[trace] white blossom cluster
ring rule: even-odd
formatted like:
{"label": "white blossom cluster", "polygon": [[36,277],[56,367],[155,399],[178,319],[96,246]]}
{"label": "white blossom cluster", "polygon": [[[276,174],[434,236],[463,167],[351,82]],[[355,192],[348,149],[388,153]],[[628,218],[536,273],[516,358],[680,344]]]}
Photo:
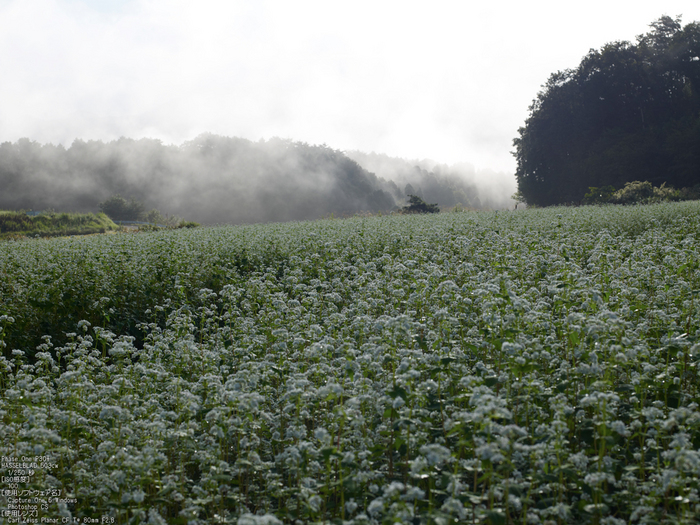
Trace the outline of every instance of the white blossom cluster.
{"label": "white blossom cluster", "polygon": [[[5,457],[50,456],[56,468],[38,470],[21,488],[56,488],[76,503],[53,505],[53,513],[77,518],[109,516],[117,523],[236,523],[242,525],[292,523],[692,523],[700,513],[700,202],[636,207],[603,207],[361,218],[0,244],[0,454]],[[44,336],[37,345],[23,347],[45,319],[72,323],[71,331]]]}

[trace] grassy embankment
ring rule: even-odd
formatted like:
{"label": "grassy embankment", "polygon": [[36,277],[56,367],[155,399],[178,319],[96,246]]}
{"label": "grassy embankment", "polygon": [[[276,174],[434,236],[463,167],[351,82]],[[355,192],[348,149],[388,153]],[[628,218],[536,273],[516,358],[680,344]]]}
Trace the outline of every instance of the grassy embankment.
{"label": "grassy embankment", "polygon": [[103,213],[93,214],[63,213],[45,213],[35,216],[30,216],[20,211],[0,211],[0,239],[9,239],[34,236],[47,237],[94,234],[119,229],[117,225]]}

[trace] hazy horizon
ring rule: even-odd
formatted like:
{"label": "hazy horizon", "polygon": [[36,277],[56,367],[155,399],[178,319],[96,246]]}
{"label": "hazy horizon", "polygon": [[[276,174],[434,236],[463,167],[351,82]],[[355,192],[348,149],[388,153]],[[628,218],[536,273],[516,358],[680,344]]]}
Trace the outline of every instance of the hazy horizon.
{"label": "hazy horizon", "polygon": [[315,145],[276,138],[265,141],[209,134],[203,134],[179,145],[168,145],[157,139],[75,140],[68,148],[25,139],[0,144],[0,209],[21,209],[96,212],[100,203],[117,194],[140,202],[147,208],[207,224],[230,224],[315,219],[330,215],[345,216],[367,213],[386,213],[406,205],[407,195],[414,194],[448,209],[457,205],[474,209],[501,209],[511,207],[514,182],[507,174],[475,169],[468,164],[449,166],[425,160],[412,162],[383,155],[339,151],[324,145]]}
{"label": "hazy horizon", "polygon": [[633,40],[661,15],[683,15],[683,23],[700,20],[700,4],[686,0],[670,0],[661,5],[595,0],[583,6],[540,0],[528,3],[493,2],[485,4],[436,1],[429,4],[407,4],[396,1],[343,3],[306,0],[290,3],[279,0],[203,0],[199,2],[154,0],[0,0],[0,74],[0,142],[24,138],[68,147],[74,139],[156,138],[167,144],[181,143],[205,132],[254,140],[282,137],[341,150],[373,151],[405,159],[431,159],[445,164],[470,163],[477,168],[513,174],[512,141],[525,120],[529,106],[551,73],[576,66],[588,50],[612,41]]}

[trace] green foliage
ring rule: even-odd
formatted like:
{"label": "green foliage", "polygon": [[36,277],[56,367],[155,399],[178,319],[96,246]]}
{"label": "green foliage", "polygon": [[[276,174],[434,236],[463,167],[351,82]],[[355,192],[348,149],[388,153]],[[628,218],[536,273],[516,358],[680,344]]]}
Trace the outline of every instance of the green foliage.
{"label": "green foliage", "polygon": [[440,210],[438,204],[428,204],[421,198],[415,195],[408,195],[409,200],[409,204],[401,209],[402,213],[412,214],[421,213],[439,213]]}
{"label": "green foliage", "polygon": [[588,194],[591,187],[620,187],[637,180],[647,180],[657,187],[664,183],[676,187],[690,187],[697,184],[700,165],[700,23],[694,21],[681,29],[680,20],[664,16],[652,24],[649,33],[638,37],[636,44],[625,42],[610,43],[597,50],[591,50],[576,68],[554,73],[530,107],[529,117],[514,141],[519,191],[528,203],[544,206],[563,203],[580,202]]}
{"label": "green foliage", "polygon": [[634,181],[625,184],[625,187],[615,192],[612,197],[613,202],[622,204],[643,203],[648,203],[654,196],[654,189],[651,183],[647,181]]}
{"label": "green foliage", "polygon": [[94,214],[80,214],[66,213],[44,212],[36,216],[30,216],[23,212],[7,212],[0,212],[0,238],[13,238],[33,236],[39,235],[45,237],[76,235],[84,235],[98,233],[102,233],[118,228],[104,213]]}
{"label": "green foliage", "polygon": [[142,215],[143,220],[155,226],[168,227],[178,227],[185,222],[182,218],[175,216],[171,216],[163,215],[158,209],[153,209]]}
{"label": "green foliage", "polygon": [[683,193],[679,190],[677,190],[670,186],[667,186],[665,182],[659,187],[653,187],[652,189],[653,193],[652,197],[651,202],[655,202],[674,201],[681,200]]}
{"label": "green foliage", "polygon": [[611,199],[616,190],[614,186],[609,185],[601,188],[593,187],[589,187],[589,191],[584,197],[583,204],[600,204],[607,203],[611,202]]}
{"label": "green foliage", "polygon": [[660,187],[655,187],[648,181],[633,181],[625,184],[625,186],[619,190],[615,190],[614,186],[608,186],[601,188],[590,187],[588,192],[584,198],[584,204],[602,204],[606,203],[619,204],[646,204],[660,202],[683,200],[694,200],[698,198],[697,191],[691,188],[687,188],[682,190],[677,190],[663,183]]}
{"label": "green foliage", "polygon": [[520,191],[516,191],[510,198],[516,202],[516,204],[521,203],[526,203],[526,199]]}
{"label": "green foliage", "polygon": [[35,230],[34,222],[30,216],[23,212],[4,212],[0,214],[0,233],[12,233]]}
{"label": "green foliage", "polygon": [[152,209],[144,214],[142,217],[144,221],[150,223],[154,225],[158,225],[160,224],[165,225],[167,220],[160,211],[156,209]]}
{"label": "green foliage", "polygon": [[132,198],[128,201],[120,195],[117,194],[102,202],[98,206],[100,210],[113,220],[118,221],[138,221],[145,217],[145,207],[143,203]]}
{"label": "green foliage", "polygon": [[690,187],[682,188],[679,190],[680,196],[680,200],[700,200],[700,184]]}

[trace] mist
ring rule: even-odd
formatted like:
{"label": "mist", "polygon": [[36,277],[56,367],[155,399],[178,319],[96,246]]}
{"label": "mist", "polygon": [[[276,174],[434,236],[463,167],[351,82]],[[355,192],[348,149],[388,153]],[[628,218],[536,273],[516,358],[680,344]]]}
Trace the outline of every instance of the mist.
{"label": "mist", "polygon": [[700,3],[694,0],[667,0],[662,4],[594,1],[583,4],[554,3],[549,0],[514,3],[438,1],[429,5],[395,0],[344,2],[249,0],[178,2],[159,0],[0,0],[0,49],[2,53],[0,92],[0,142],[27,138],[70,148],[75,136],[110,141],[122,137],[159,139],[168,144],[180,144],[204,132],[243,137],[291,137],[314,145],[325,142],[341,150],[373,151],[407,159],[430,158],[451,165],[466,159],[478,167],[481,182],[483,168],[509,173],[516,171],[511,142],[528,115],[528,107],[552,72],[576,66],[589,50],[617,40],[632,40],[662,14],[682,14],[686,20],[700,20]]}
{"label": "mist", "polygon": [[516,202],[510,198],[517,190],[517,184],[513,174],[489,169],[478,169],[472,164],[465,162],[448,165],[431,159],[409,160],[378,153],[368,153],[354,150],[346,151],[346,155],[357,162],[365,169],[384,179],[393,181],[405,194],[411,190],[426,201],[439,203],[442,207],[452,207],[460,204],[463,208],[481,209],[512,209]]}
{"label": "mist", "polygon": [[509,196],[514,192],[514,184],[495,183],[501,175],[477,170],[467,164],[449,166],[426,160],[411,162],[382,155],[339,151],[324,145],[315,145],[278,138],[257,141],[211,134],[203,134],[180,145],[167,145],[158,140],[121,138],[111,142],[75,140],[67,149],[61,145],[41,144],[26,138],[0,144],[0,209],[97,212],[100,203],[115,195],[142,202],[147,209],[205,224],[233,224],[316,219],[331,216],[340,217],[366,213],[387,213],[406,205],[406,194],[417,194],[430,203],[436,202],[442,207],[462,206],[477,209],[495,209],[512,206]]}

